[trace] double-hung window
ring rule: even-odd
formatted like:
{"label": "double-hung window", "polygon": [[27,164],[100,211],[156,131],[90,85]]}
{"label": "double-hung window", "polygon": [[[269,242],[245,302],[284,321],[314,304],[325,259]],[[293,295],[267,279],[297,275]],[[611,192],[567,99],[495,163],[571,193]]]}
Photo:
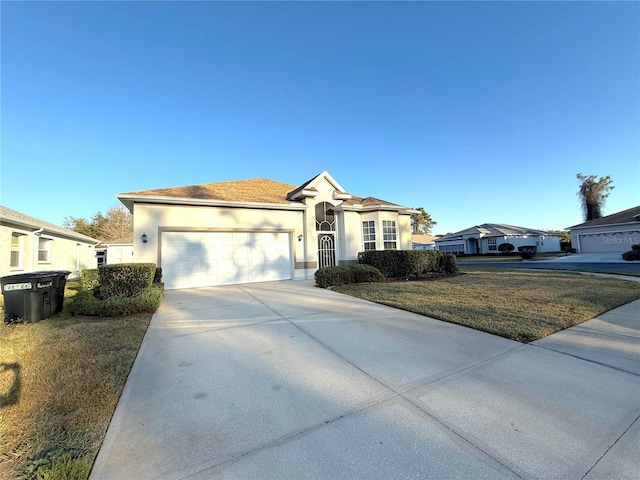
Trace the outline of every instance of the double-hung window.
{"label": "double-hung window", "polygon": [[376,250],[375,226],[375,222],[372,220],[370,221],[363,221],[363,237],[364,249],[365,251],[370,250]]}
{"label": "double-hung window", "polygon": [[23,248],[23,241],[24,235],[16,232],[12,232],[11,240],[10,255],[10,268],[22,268]]}
{"label": "double-hung window", "polygon": [[493,237],[494,238],[488,238],[487,240],[488,246],[488,250],[491,251],[496,251],[497,249],[497,238]]}
{"label": "double-hung window", "polygon": [[50,254],[52,239],[47,238],[39,237],[38,242],[38,262],[45,263],[50,263]]}
{"label": "double-hung window", "polygon": [[384,249],[397,249],[397,242],[396,223],[395,221],[383,220],[383,233]]}

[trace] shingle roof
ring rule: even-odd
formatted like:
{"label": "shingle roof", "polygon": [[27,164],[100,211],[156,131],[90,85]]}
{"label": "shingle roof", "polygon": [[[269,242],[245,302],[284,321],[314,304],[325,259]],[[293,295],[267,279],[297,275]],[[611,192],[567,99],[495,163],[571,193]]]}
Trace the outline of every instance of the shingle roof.
{"label": "shingle roof", "polygon": [[[316,190],[308,185],[320,176],[317,175],[299,187],[263,178],[212,183],[197,185],[175,187],[128,192],[117,196],[124,197],[131,195],[141,196],[189,199],[214,200],[237,202],[283,204],[300,203],[300,200],[290,200],[293,194],[304,189]],[[360,205],[367,207],[385,206],[399,208],[406,208],[399,205],[373,197],[364,198],[353,196],[342,203],[347,206]],[[346,192],[340,191],[337,193],[346,194]]]}
{"label": "shingle roof", "polygon": [[623,211],[612,214],[589,221],[570,227],[569,228],[574,228],[598,226],[613,224],[630,223],[640,221],[640,206],[636,206]]}
{"label": "shingle roof", "polygon": [[84,241],[88,243],[97,243],[98,240],[82,234],[25,214],[21,212],[0,205],[0,222],[4,224],[12,224],[26,228],[30,228],[36,230],[43,228],[49,233],[53,233],[70,238]]}
{"label": "shingle roof", "polygon": [[485,223],[438,238],[437,241],[446,241],[456,239],[466,235],[472,235],[476,234],[483,237],[494,237],[522,235],[547,235],[552,234],[552,232],[510,225],[500,224]]}
{"label": "shingle roof", "polygon": [[437,238],[433,235],[427,234],[412,234],[412,243],[417,244],[433,244],[435,239]]}
{"label": "shingle roof", "polygon": [[343,202],[344,205],[361,205],[365,207],[378,206],[382,205],[386,206],[390,206],[394,207],[403,208],[402,206],[383,200],[373,197],[368,197],[364,198],[360,197],[352,196],[352,198],[348,199]]}
{"label": "shingle roof", "polygon": [[136,195],[162,197],[185,198],[245,202],[287,204],[292,203],[287,198],[287,194],[298,187],[296,186],[262,178],[204,184],[129,192],[121,195]]}

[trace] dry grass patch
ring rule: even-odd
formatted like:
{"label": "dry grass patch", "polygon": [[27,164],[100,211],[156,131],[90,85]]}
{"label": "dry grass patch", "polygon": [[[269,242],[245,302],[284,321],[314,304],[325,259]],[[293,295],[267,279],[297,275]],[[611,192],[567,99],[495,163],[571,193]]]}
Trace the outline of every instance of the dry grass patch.
{"label": "dry grass patch", "polygon": [[530,342],[590,319],[611,309],[640,298],[640,283],[623,280],[560,272],[540,272],[509,270],[487,270],[477,269],[459,276],[431,281],[404,282],[373,284],[359,284],[337,287],[336,291],[368,300],[484,331],[522,342]]}
{"label": "dry grass patch", "polygon": [[34,324],[0,325],[0,478],[86,478],[102,440],[152,315],[142,315],[123,318],[109,318],[69,317],[66,312]]}

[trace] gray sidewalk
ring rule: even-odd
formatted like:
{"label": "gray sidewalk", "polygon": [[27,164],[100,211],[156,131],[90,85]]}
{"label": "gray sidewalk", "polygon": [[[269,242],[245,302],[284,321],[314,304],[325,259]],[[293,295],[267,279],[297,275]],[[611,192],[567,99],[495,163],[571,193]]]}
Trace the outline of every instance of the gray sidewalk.
{"label": "gray sidewalk", "polygon": [[640,466],[636,452],[640,437],[640,300],[529,345],[316,288],[309,282],[276,282],[168,292],[160,311],[154,315],[95,464],[90,479],[166,479],[253,478],[257,479],[498,478],[638,478]]}

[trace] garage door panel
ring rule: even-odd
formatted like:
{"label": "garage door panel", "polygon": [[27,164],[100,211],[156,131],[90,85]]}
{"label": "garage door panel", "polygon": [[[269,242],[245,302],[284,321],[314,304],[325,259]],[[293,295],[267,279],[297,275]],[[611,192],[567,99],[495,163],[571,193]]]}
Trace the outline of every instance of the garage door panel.
{"label": "garage door panel", "polygon": [[580,243],[580,252],[585,253],[612,252],[618,252],[622,253],[631,249],[631,245],[640,241],[640,231],[624,231],[626,232],[606,233],[583,234],[579,235]]}
{"label": "garage door panel", "polygon": [[164,280],[166,289],[184,288],[252,282],[289,279],[292,275],[292,265],[290,249],[290,233],[270,232],[163,232],[161,243],[161,254]]}

